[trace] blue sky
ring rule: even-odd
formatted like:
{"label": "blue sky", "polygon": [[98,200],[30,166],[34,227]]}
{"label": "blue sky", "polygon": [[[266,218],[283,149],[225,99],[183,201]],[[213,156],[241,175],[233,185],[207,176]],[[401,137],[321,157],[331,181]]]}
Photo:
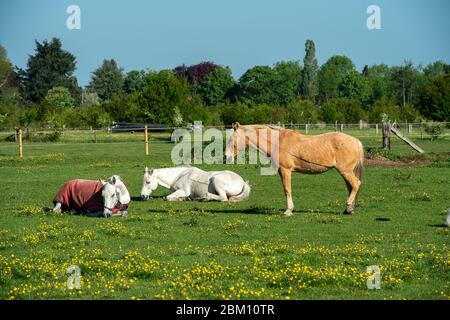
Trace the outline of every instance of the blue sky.
{"label": "blue sky", "polygon": [[[42,0],[38,1],[16,0],[0,0],[0,43],[8,50],[8,56],[15,65],[25,68],[29,55],[34,53],[34,39],[40,41],[54,37],[60,38],[65,49],[73,53],[77,59],[76,75],[80,85],[86,85],[89,81],[91,73],[106,58],[114,58],[125,71],[150,68],[156,70],[171,68],[184,63],[188,65],[204,61],[213,61],[221,65],[230,66],[236,79],[249,68],[256,65],[272,65],[279,60],[302,60],[304,56],[304,44],[306,39],[313,39],[316,44],[316,53],[320,65],[335,53],[350,56],[359,70],[366,64],[385,63],[389,65],[401,64],[405,59],[410,59],[416,64],[427,64],[439,59],[450,63],[449,18],[450,0],[285,0],[170,0],[158,1],[146,0],[111,1],[101,0]],[[81,7],[81,30],[67,30],[66,25],[66,9],[71,3]],[[381,9],[382,30],[368,30],[366,26],[367,15],[366,10],[370,4],[377,4]]]}

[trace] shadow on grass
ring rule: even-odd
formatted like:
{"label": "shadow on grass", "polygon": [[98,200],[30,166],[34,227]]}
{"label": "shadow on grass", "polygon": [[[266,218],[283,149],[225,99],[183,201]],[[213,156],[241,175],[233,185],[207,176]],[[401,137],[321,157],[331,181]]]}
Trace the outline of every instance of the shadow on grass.
{"label": "shadow on grass", "polygon": [[428,224],[429,227],[440,228],[449,228],[446,224],[442,223],[440,224]]}
{"label": "shadow on grass", "polygon": [[131,201],[142,202],[151,201],[153,199],[162,199],[166,196],[162,196],[163,195],[159,196],[152,196],[147,200],[144,201],[140,196],[133,196],[131,197]]}
{"label": "shadow on grass", "polygon": [[[207,212],[214,214],[241,214],[268,215],[283,215],[284,209],[263,208],[257,207],[252,208],[232,209],[223,208],[225,209],[217,208],[219,209],[206,209]],[[190,208],[175,210],[172,211],[175,213],[180,213],[188,211],[202,210],[204,209],[197,207]],[[148,213],[164,213],[168,211],[168,209],[161,209],[156,208],[147,210]],[[335,212],[329,211],[314,211],[314,213],[331,214],[336,216]],[[294,213],[311,213],[311,211],[303,210],[294,210]]]}

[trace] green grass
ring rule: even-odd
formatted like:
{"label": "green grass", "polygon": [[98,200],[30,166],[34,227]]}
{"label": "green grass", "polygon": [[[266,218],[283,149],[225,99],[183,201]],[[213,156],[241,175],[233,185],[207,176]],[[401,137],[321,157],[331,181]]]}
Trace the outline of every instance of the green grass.
{"label": "green grass", "polygon": [[[448,159],[439,166],[432,165],[412,168],[366,168],[358,208],[353,216],[342,216],[346,198],[345,183],[335,171],[315,176],[295,174],[293,180],[295,212],[292,218],[281,216],[285,203],[279,176],[261,176],[256,165],[222,165],[200,166],[209,170],[232,169],[250,181],[252,188],[251,200],[242,203],[166,202],[161,197],[169,192],[160,188],[148,202],[133,201],[127,218],[102,219],[43,213],[38,208],[51,205],[53,197],[62,183],[73,178],[103,178],[119,173],[126,181],[133,197],[139,197],[143,167],[171,166],[170,156],[171,144],[163,142],[166,137],[155,135],[151,144],[149,157],[143,156],[143,145],[139,137],[123,134],[114,138],[125,142],[81,143],[75,139],[61,143],[33,143],[24,145],[24,161],[16,159],[17,147],[14,143],[0,143],[0,175],[1,179],[0,218],[0,299],[43,299],[47,298],[72,299],[178,299],[182,298],[209,299],[448,299],[450,295],[449,258],[449,228],[443,227],[444,218],[450,205]],[[379,264],[382,278],[380,290],[368,290],[366,286],[366,267]],[[66,270],[71,265],[81,266],[81,290],[68,290]],[[450,141],[443,139],[434,142],[417,140],[418,144],[429,152],[450,152]],[[400,155],[413,155],[407,146],[393,139],[393,150]],[[365,146],[379,146],[381,139],[363,138]]]}

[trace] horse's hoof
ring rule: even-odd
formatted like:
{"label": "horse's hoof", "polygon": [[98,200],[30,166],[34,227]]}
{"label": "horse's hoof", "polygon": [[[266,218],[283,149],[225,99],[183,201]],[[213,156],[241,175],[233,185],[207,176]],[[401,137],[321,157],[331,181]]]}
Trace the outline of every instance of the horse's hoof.
{"label": "horse's hoof", "polygon": [[287,210],[284,212],[284,216],[289,217],[293,216],[293,214],[292,210]]}
{"label": "horse's hoof", "polygon": [[353,210],[349,211],[351,210],[347,209],[342,213],[345,215],[352,215],[353,214]]}
{"label": "horse's hoof", "polygon": [[128,215],[128,211],[126,210],[124,211],[120,211],[116,213],[111,214],[111,217],[127,217]]}
{"label": "horse's hoof", "polygon": [[55,213],[59,213],[57,214],[61,213],[61,209],[59,208],[57,209],[53,209],[54,214]]}

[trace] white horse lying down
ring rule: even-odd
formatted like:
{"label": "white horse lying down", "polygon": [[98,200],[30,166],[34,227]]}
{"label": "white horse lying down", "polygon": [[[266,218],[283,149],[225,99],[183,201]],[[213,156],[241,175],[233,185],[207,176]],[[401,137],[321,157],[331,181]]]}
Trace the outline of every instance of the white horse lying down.
{"label": "white horse lying down", "polygon": [[100,180],[91,180],[77,179],[68,181],[60,188],[53,201],[55,205],[53,212],[61,213],[61,211],[68,212],[72,214],[86,214],[89,216],[102,216],[106,217],[113,216],[126,216],[128,207],[131,200],[130,195],[121,177],[114,175],[106,181]]}
{"label": "white horse lying down", "polygon": [[249,184],[242,179],[239,175],[231,171],[217,171],[207,172],[195,167],[173,167],[175,168],[152,169],[145,168],[141,196],[142,200],[147,200],[153,191],[160,185],[175,192],[165,198],[169,201],[198,200],[214,201],[242,201],[248,199],[251,191]]}

